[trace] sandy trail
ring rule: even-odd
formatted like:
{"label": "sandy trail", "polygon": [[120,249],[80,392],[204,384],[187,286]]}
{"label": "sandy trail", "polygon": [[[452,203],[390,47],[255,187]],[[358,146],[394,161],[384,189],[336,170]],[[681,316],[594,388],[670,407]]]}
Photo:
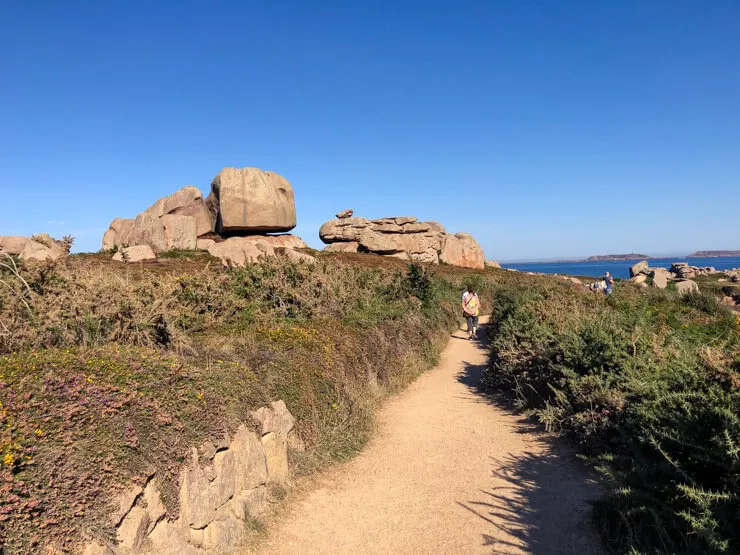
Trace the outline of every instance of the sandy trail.
{"label": "sandy trail", "polygon": [[596,554],[603,552],[591,525],[589,500],[599,496],[599,489],[567,450],[552,445],[523,418],[512,414],[478,392],[477,388],[486,360],[486,346],[466,340],[464,332],[456,332],[443,353],[439,365],[416,380],[405,392],[389,400],[379,413],[377,433],[361,455],[316,478],[311,489],[293,499],[274,525],[259,552],[281,554],[479,553]]}

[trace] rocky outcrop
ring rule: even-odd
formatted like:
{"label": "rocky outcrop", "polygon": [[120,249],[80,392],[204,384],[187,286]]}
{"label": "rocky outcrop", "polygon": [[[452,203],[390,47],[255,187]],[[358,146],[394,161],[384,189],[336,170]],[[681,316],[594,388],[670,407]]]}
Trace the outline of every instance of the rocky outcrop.
{"label": "rocky outcrop", "polygon": [[689,280],[683,280],[676,283],[676,289],[679,294],[684,295],[690,293],[699,293],[699,288],[695,281]]}
{"label": "rocky outcrop", "polygon": [[349,217],[330,221],[322,225],[319,231],[319,236],[324,243],[353,242],[359,242],[360,236],[362,232],[370,227],[371,223],[368,219],[356,217]]}
{"label": "rocky outcrop", "polygon": [[20,255],[31,240],[31,237],[17,236],[0,236],[0,251],[12,255]]}
{"label": "rocky outcrop", "polygon": [[139,245],[131,247],[122,247],[113,255],[113,261],[133,263],[148,260],[156,260],[156,256],[153,250],[147,245]]}
{"label": "rocky outcrop", "polygon": [[662,289],[666,289],[668,282],[670,278],[670,273],[666,270],[662,268],[657,268],[650,271],[650,276],[652,279],[651,285],[656,288]]}
{"label": "rocky outcrop", "polygon": [[265,241],[254,241],[246,237],[233,237],[224,241],[212,244],[207,250],[211,255],[220,259],[225,266],[244,267],[248,263],[255,263],[262,259],[270,258],[275,256],[274,247]]}
{"label": "rocky outcrop", "polygon": [[247,237],[232,237],[220,242],[215,242],[206,248],[209,254],[220,259],[224,266],[244,268],[248,263],[257,263],[263,260],[274,258],[278,253],[276,248],[290,260],[297,262],[303,262],[312,263],[316,261],[313,257],[282,245],[296,244],[298,249],[305,244],[298,238],[291,236],[282,241],[276,238],[280,236],[269,237],[261,236],[249,236]]}
{"label": "rocky outcrop", "polygon": [[630,268],[630,277],[633,278],[641,274],[647,274],[649,270],[649,266],[648,261],[644,260],[634,265]]}
{"label": "rocky outcrop", "polygon": [[351,215],[345,212],[342,217],[327,222],[321,226],[319,233],[321,240],[329,245],[324,249],[329,252],[367,252],[419,262],[442,263],[471,268],[484,268],[485,259],[482,250],[476,241],[468,234],[449,235],[438,222],[420,222],[414,217],[390,217],[371,220]]}
{"label": "rocky outcrop", "polygon": [[210,213],[206,206],[201,193],[198,189],[192,186],[186,186],[175,193],[159,200],[135,219],[134,228],[132,235],[132,245],[148,245],[156,252],[177,249],[195,250],[198,237],[212,232],[214,223]]}
{"label": "rocky outcrop", "polygon": [[284,256],[289,260],[296,263],[313,264],[316,262],[316,259],[312,256],[308,254],[304,253],[291,249],[283,249],[281,253]]}
{"label": "rocky outcrop", "polygon": [[[669,269],[659,267],[655,268],[649,267],[647,261],[643,261],[630,268],[630,282],[642,287],[650,286],[661,289],[667,289],[669,282],[677,282],[677,290],[682,294],[692,291],[699,291],[699,286],[691,279],[702,276],[724,273],[730,281],[740,282],[740,269],[734,269],[718,271],[713,267],[702,267],[692,266],[685,262],[674,262]],[[723,278],[717,281],[724,281]]]}
{"label": "rocky outcrop", "polygon": [[224,168],[214,179],[211,185],[211,193],[207,201],[213,213],[217,218],[216,230],[220,233],[248,232],[255,233],[291,231],[297,223],[293,190],[289,182],[281,176],[272,172],[265,172],[256,168]]}
{"label": "rocky outcrop", "polygon": [[[674,281],[678,277],[665,268],[658,267],[656,268],[651,268],[647,261],[642,261],[630,267],[630,282],[642,286],[648,286],[648,284],[654,288],[665,289],[670,281]],[[648,277],[651,280],[648,282]]]}
{"label": "rocky outcrop", "polygon": [[[274,256],[274,248],[301,249],[308,247],[300,238],[290,234],[268,235],[267,232],[288,231],[297,225],[293,191],[289,182],[277,174],[252,168],[224,168],[213,180],[209,197],[204,200],[200,191],[192,186],[186,186],[175,193],[160,199],[134,219],[115,218],[103,238],[103,250],[135,246],[148,246],[156,253],[171,250],[206,250],[222,259],[226,265],[243,266],[245,263]],[[251,245],[231,239],[243,239],[251,241]],[[308,259],[289,255],[296,259]],[[269,245],[260,247],[259,242]]]}
{"label": "rocky outcrop", "polygon": [[43,262],[50,261],[56,261],[68,255],[71,242],[67,243],[67,238],[62,241],[54,239],[48,233],[41,233],[32,237],[14,236],[0,236],[0,252],[11,255],[18,256],[25,261]]}
{"label": "rocky outcrop", "polygon": [[178,249],[192,250],[196,248],[198,238],[213,232],[214,220],[204,201],[201,193],[196,187],[186,186],[171,195],[160,199],[134,219],[116,218],[111,223],[103,238],[103,250],[110,250],[123,247],[147,245],[157,252]]}
{"label": "rocky outcrop", "polygon": [[324,249],[324,251],[332,253],[354,253],[358,252],[360,246],[358,242],[352,241],[344,242],[334,243],[327,245]]}
{"label": "rocky outcrop", "polygon": [[348,209],[340,212],[336,214],[336,218],[341,219],[352,217],[354,213],[353,209]]}
{"label": "rocky outcrop", "polygon": [[116,218],[111,223],[103,238],[103,250],[113,250],[114,248],[132,245],[135,223],[135,219]]}
{"label": "rocky outcrop", "polygon": [[698,267],[689,265],[687,262],[678,262],[673,264],[672,265],[670,271],[675,274],[678,278],[685,279],[695,278],[696,277],[706,275],[711,275],[719,272],[713,267]]}
{"label": "rocky outcrop", "polygon": [[483,269],[485,258],[482,250],[472,236],[466,233],[459,233],[454,236],[446,236],[440,255],[440,261],[451,265],[472,268]]}
{"label": "rocky outcrop", "polygon": [[25,245],[19,256],[22,260],[39,262],[54,261],[61,259],[69,254],[69,245],[65,245],[64,241],[60,241],[53,238],[48,234],[42,233],[43,234],[34,235]]}
{"label": "rocky outcrop", "polygon": [[485,267],[490,268],[501,269],[501,267],[500,263],[494,260],[486,260],[485,263]]}
{"label": "rocky outcrop", "polygon": [[138,554],[177,555],[188,554],[197,555],[237,553],[247,534],[247,521],[264,513],[268,503],[268,484],[283,483],[289,478],[288,450],[289,436],[294,426],[294,419],[282,400],[251,413],[252,426],[242,425],[228,438],[220,449],[210,442],[198,449],[192,448],[179,479],[179,516],[169,519],[160,495],[160,488],[156,474],[151,476],[144,487],[134,487],[122,493],[113,503],[111,521],[116,528],[115,543],[92,542],[85,548],[85,555],[130,555]]}
{"label": "rocky outcrop", "polygon": [[282,248],[297,249],[303,249],[308,248],[308,245],[298,236],[290,234],[281,234],[277,235],[249,235],[244,238],[254,241],[264,241],[270,244],[275,248],[284,247]]}

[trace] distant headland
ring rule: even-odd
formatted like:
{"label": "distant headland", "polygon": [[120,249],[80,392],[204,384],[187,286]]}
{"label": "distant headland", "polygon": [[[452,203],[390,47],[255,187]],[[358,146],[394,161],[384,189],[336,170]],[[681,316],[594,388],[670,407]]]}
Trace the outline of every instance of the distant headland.
{"label": "distant headland", "polygon": [[687,258],[706,258],[729,257],[736,257],[740,256],[740,250],[707,250],[703,251],[697,251],[692,253],[687,256]]}
{"label": "distant headland", "polygon": [[653,258],[647,255],[638,253],[630,253],[626,254],[619,254],[597,255],[586,258],[583,262],[603,262],[622,261],[642,259],[648,259]]}

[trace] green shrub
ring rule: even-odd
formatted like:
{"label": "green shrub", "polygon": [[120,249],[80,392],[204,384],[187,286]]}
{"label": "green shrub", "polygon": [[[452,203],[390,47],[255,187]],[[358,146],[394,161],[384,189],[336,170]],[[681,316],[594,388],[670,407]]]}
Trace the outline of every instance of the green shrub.
{"label": "green shrub", "polygon": [[648,291],[638,296],[620,290],[606,302],[592,302],[594,297],[539,282],[523,285],[515,283],[498,288],[494,301],[490,365],[484,378],[487,385],[510,392],[520,408],[533,412],[551,431],[562,432],[576,440],[589,460],[603,473],[611,490],[596,506],[597,521],[609,546],[620,553],[740,553],[740,321],[708,294],[679,296],[665,291]]}

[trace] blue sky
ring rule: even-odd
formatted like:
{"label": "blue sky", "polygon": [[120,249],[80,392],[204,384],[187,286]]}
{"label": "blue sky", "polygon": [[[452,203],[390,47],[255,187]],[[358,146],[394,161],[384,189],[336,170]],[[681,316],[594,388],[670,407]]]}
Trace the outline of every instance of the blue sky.
{"label": "blue sky", "polygon": [[4,1],[0,2],[0,234],[74,233],[78,250],[97,250],[109,221],[118,216],[133,217],[157,199],[189,183],[207,193],[212,178],[224,166],[254,166],[284,174],[294,185],[299,223],[296,233],[318,248],[318,226],[348,206],[364,216],[414,215],[474,234],[490,258],[505,260],[575,256],[628,251],[675,254],[700,249],[740,249],[737,227],[740,198],[740,3],[735,0],[594,2],[590,1],[282,1]]}

